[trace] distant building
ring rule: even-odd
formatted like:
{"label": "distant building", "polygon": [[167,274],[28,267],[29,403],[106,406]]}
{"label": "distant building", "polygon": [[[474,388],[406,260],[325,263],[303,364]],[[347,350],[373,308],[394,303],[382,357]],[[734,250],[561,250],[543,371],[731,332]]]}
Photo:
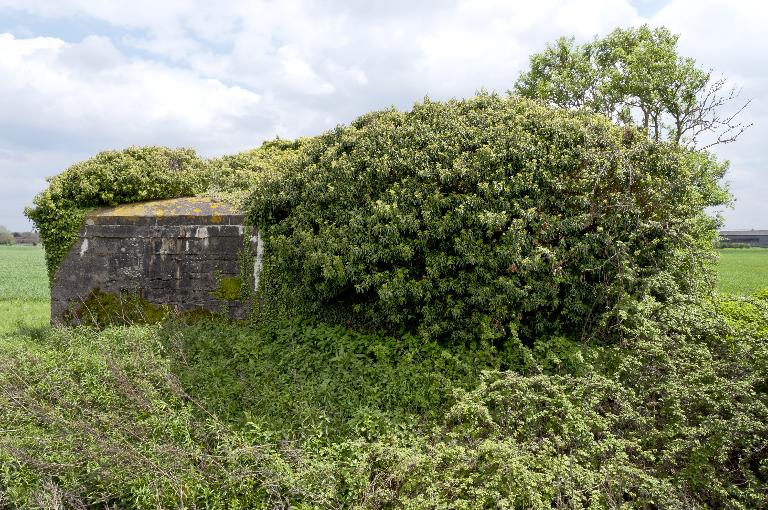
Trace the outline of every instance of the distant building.
{"label": "distant building", "polygon": [[721,242],[746,244],[757,247],[768,247],[768,230],[738,230],[734,231],[720,231]]}
{"label": "distant building", "polygon": [[38,233],[34,232],[13,232],[13,237],[16,245],[29,245],[36,246],[40,241]]}

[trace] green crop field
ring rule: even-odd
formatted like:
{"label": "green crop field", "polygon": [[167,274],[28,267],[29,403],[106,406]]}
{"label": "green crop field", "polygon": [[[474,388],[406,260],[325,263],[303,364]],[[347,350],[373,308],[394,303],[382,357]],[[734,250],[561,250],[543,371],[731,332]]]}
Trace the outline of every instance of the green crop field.
{"label": "green crop field", "polygon": [[43,249],[39,247],[19,246],[0,246],[0,332],[11,330],[19,326],[37,327],[46,325],[49,320],[49,303],[50,297],[46,275]]}
{"label": "green crop field", "polygon": [[762,248],[737,249],[732,247],[719,250],[720,257],[718,281],[718,290],[724,293],[746,295],[752,294],[757,291],[768,288],[768,249]]}

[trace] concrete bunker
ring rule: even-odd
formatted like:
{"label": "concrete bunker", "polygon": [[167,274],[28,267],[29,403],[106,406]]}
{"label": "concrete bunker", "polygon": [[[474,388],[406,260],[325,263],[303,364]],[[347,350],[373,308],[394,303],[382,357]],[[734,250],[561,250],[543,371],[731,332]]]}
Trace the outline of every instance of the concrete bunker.
{"label": "concrete bunker", "polygon": [[[51,316],[53,324],[79,322],[78,315],[94,293],[133,296],[153,305],[167,305],[178,311],[205,310],[218,313],[223,312],[234,318],[244,318],[249,307],[247,296],[240,289],[255,286],[261,261],[262,244],[258,236],[247,237],[243,214],[227,203],[204,197],[193,197],[128,204],[96,210],[89,214],[76,242],[70,249],[55,275],[51,291]],[[244,263],[250,264],[251,271],[243,271]],[[244,273],[249,281],[242,283]]]}

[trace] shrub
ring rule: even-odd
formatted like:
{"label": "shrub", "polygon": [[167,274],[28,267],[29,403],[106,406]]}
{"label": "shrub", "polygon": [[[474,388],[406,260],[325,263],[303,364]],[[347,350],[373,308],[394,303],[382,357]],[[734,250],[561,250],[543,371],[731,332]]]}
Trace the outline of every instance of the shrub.
{"label": "shrub", "polygon": [[[642,344],[625,355],[619,373],[578,377],[563,375],[521,375],[513,372],[489,374],[477,389],[462,396],[447,414],[441,430],[416,452],[380,452],[393,468],[385,479],[398,490],[393,498],[403,507],[418,508],[704,508],[765,508],[768,494],[768,426],[768,396],[763,389],[755,395],[754,385],[762,383],[768,355],[764,345],[739,345],[737,351],[746,357],[743,363],[733,355],[721,360],[713,359],[714,352],[701,345],[676,348],[672,342]],[[734,370],[741,370],[741,376],[733,377]]]}
{"label": "shrub", "polygon": [[749,334],[759,338],[768,338],[768,289],[755,293],[754,297],[732,296],[721,296],[719,302],[720,308],[727,320],[734,330],[740,334]]}
{"label": "shrub", "polygon": [[148,200],[191,196],[206,189],[207,183],[204,162],[190,149],[171,149],[160,147],[131,147],[122,151],[105,151],[86,161],[75,164],[60,174],[50,179],[48,188],[34,198],[34,208],[29,208],[24,212],[33,221],[40,232],[41,240],[45,248],[49,278],[52,282],[57,269],[69,249],[75,241],[88,211],[93,208]]}
{"label": "shrub", "polygon": [[375,438],[387,431],[428,427],[438,419],[452,402],[454,388],[468,389],[478,384],[482,370],[506,368],[513,358],[487,344],[468,347],[444,347],[435,342],[425,342],[411,335],[394,338],[379,334],[362,334],[343,327],[294,321],[249,327],[212,319],[185,325],[167,325],[163,335],[174,360],[173,368],[182,384],[211,413],[234,426],[269,431],[284,440],[310,440],[326,444],[357,437]]}
{"label": "shrub", "polygon": [[[337,327],[295,322],[258,328],[205,318],[189,328],[176,325],[109,328],[103,331],[83,327],[20,332],[0,337],[0,429],[14,432],[0,435],[0,504],[13,508],[85,507],[176,508],[537,508],[766,508],[768,489],[768,342],[752,334],[758,323],[738,330],[723,322],[715,306],[688,305],[663,314],[647,334],[619,346],[591,347],[561,338],[546,339],[538,349],[521,346],[502,356],[490,349],[426,344],[411,336],[396,340]],[[516,359],[523,363],[500,371],[499,359]],[[757,315],[738,320],[763,320]]]}
{"label": "shrub", "polygon": [[292,157],[304,141],[286,142],[277,140],[265,143],[259,148],[239,154],[206,161],[198,157],[194,150],[157,147],[130,147],[121,151],[104,151],[90,159],[73,165],[60,174],[50,179],[48,188],[35,197],[34,206],[24,211],[39,229],[45,250],[49,277],[51,282],[61,262],[76,239],[88,212],[94,208],[136,202],[206,194],[220,196],[239,206],[246,189],[257,187],[262,180],[273,178],[279,170],[281,159]]}
{"label": "shrub", "polygon": [[385,111],[367,115],[307,142],[299,157],[286,163],[286,171],[253,192],[248,203],[249,218],[267,237],[261,302],[275,316],[306,315],[324,320],[349,322],[361,327],[416,331],[425,338],[458,340],[520,338],[526,342],[553,334],[613,342],[637,313],[639,302],[650,297],[662,303],[679,294],[706,292],[713,284],[706,271],[713,259],[716,221],[706,215],[703,208],[725,201],[728,195],[717,183],[725,169],[706,154],[689,152],[670,144],[652,143],[638,131],[616,127],[603,117],[551,109],[527,100],[482,95],[466,100],[417,104],[410,112]]}
{"label": "shrub", "polygon": [[87,328],[51,330],[31,337],[19,336],[0,339],[0,427],[15,432],[0,436],[0,506],[18,508],[158,508],[210,503],[212,508],[223,508],[228,498],[238,499],[247,507],[250,502],[267,500],[266,490],[258,490],[260,474],[271,471],[267,465],[249,470],[249,479],[242,478],[239,484],[249,492],[236,498],[210,478],[210,474],[229,462],[216,453],[216,446],[208,447],[222,430],[215,422],[203,423],[195,417],[192,406],[169,372],[154,328],[112,328],[103,332]]}
{"label": "shrub", "polygon": [[296,159],[305,145],[312,139],[301,138],[293,141],[277,139],[265,142],[258,148],[209,160],[208,167],[210,186],[208,192],[227,196],[235,205],[239,205],[254,189],[262,187],[267,182],[278,177],[288,162]]}
{"label": "shrub", "polygon": [[520,339],[529,344],[539,337],[561,336],[612,342],[632,323],[642,300],[668,301],[676,295],[706,292],[712,284],[706,270],[712,259],[716,223],[703,209],[728,199],[718,180],[726,169],[706,154],[690,152],[670,144],[651,143],[645,135],[629,128],[620,129],[601,116],[555,110],[526,100],[481,94],[468,100],[417,104],[410,112],[385,111],[369,114],[316,138],[268,142],[254,150],[209,161],[200,160],[192,151],[152,147],[103,152],[52,179],[49,188],[35,198],[35,207],[26,211],[41,231],[51,279],[77,234],[88,211],[98,206],[203,193],[218,194],[246,208],[249,220],[261,231],[266,243],[266,257],[256,315],[263,318],[303,316],[372,330],[411,331],[425,338],[463,341]]}

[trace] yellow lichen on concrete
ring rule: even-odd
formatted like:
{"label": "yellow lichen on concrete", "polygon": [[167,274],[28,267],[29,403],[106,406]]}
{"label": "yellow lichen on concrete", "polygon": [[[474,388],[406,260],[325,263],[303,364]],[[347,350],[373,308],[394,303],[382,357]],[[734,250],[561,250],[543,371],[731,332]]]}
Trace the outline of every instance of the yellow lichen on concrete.
{"label": "yellow lichen on concrete", "polygon": [[196,216],[213,216],[211,221],[219,224],[222,220],[221,216],[242,214],[229,204],[222,202],[215,201],[209,197],[185,197],[172,199],[127,204],[123,204],[113,207],[101,209],[94,211],[93,216],[98,217],[122,217],[126,218],[137,217]]}

